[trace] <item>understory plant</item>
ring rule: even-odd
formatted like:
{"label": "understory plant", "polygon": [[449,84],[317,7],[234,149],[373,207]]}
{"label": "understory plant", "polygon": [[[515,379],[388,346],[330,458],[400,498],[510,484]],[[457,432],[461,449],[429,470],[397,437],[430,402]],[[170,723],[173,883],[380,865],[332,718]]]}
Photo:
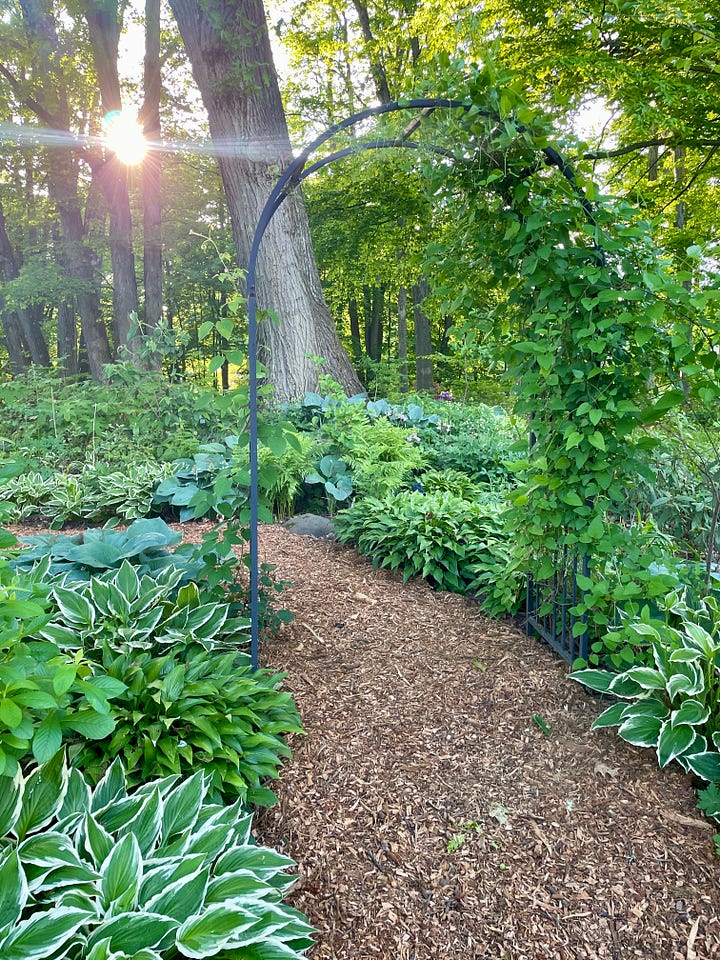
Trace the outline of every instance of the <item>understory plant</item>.
{"label": "understory plant", "polygon": [[620,699],[604,711],[593,724],[593,728],[616,727],[621,738],[634,745],[654,748],[661,768],[675,760],[685,769],[705,781],[720,784],[720,606],[713,597],[700,601],[695,609],[690,608],[678,594],[670,594],[665,604],[666,611],[673,616],[676,624],[638,621],[627,624],[626,631],[635,635],[638,646],[646,646],[652,652],[652,666],[636,665],[619,673],[589,668],[574,671],[570,676],[587,687]]}
{"label": "understory plant", "polygon": [[312,944],[312,929],[301,914],[281,902],[294,880],[286,872],[294,863],[273,850],[255,845],[251,835],[251,818],[238,803],[227,806],[212,801],[210,783],[201,770],[184,780],[176,776],[148,782],[129,793],[121,763],[116,760],[93,790],[78,769],[68,769],[62,752],[46,764],[4,780],[0,801],[0,955],[7,960],[195,960],[211,956],[220,960],[298,960]]}

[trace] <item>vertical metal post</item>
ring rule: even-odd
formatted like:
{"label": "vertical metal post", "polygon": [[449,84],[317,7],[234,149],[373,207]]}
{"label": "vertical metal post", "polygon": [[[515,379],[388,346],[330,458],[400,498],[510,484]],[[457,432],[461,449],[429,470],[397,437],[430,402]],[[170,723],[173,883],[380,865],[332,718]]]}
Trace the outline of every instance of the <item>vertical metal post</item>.
{"label": "vertical metal post", "polygon": [[259,501],[258,478],[258,411],[257,378],[257,311],[255,277],[256,269],[256,257],[252,257],[248,270],[247,298],[248,302],[248,357],[249,379],[249,429],[250,502],[249,537],[250,565],[251,664],[252,669],[257,671],[259,664],[259,566],[258,543]]}

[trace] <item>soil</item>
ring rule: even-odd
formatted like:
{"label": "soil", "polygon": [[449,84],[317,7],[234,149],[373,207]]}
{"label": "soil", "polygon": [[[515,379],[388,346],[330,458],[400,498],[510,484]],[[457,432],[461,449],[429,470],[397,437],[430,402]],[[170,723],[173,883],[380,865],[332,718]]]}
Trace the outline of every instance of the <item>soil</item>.
{"label": "soil", "polygon": [[[276,576],[294,583],[281,597],[296,619],[262,647],[261,664],[287,673],[285,684],[295,695],[307,734],[292,741],[293,754],[275,787],[280,802],[257,819],[258,841],[281,849],[298,862],[299,878],[290,899],[318,927],[317,942],[310,960],[416,960],[494,958],[498,960],[707,960],[720,957],[720,862],[714,853],[713,828],[698,811],[692,785],[677,765],[660,772],[653,752],[625,745],[612,731],[589,731],[603,705],[567,677],[567,666],[509,622],[488,620],[469,599],[434,591],[418,580],[407,584],[336,543],[294,535],[279,526],[260,530],[262,559],[277,565]],[[200,539],[202,523],[183,528],[187,539]]]}

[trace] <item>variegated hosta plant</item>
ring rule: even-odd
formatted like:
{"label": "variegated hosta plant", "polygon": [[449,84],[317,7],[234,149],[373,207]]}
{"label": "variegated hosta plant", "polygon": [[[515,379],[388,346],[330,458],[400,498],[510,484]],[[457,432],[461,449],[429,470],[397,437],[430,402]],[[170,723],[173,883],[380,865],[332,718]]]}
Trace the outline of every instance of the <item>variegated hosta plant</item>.
{"label": "variegated hosta plant", "polygon": [[660,768],[675,760],[686,770],[709,782],[720,783],[720,608],[712,598],[707,598],[694,609],[690,608],[674,593],[666,600],[666,612],[675,618],[677,627],[659,621],[630,623],[625,629],[640,642],[649,643],[653,653],[654,667],[636,666],[617,674],[605,670],[583,669],[574,672],[569,676],[592,689],[613,695],[621,700],[604,711],[593,724],[593,728],[617,726],[619,736],[631,744],[655,748]]}
{"label": "variegated hosta plant", "polygon": [[238,804],[228,806],[209,803],[207,782],[201,772],[186,779],[171,777],[149,783],[128,794],[122,765],[116,760],[93,791],[77,769],[69,772],[61,752],[48,763],[35,769],[27,778],[4,779],[0,797],[0,956],[5,960],[172,960],[213,957],[217,960],[298,960],[312,944],[312,929],[301,914],[281,901],[294,880],[285,872],[293,862],[273,850],[255,845],[251,837],[251,819]]}

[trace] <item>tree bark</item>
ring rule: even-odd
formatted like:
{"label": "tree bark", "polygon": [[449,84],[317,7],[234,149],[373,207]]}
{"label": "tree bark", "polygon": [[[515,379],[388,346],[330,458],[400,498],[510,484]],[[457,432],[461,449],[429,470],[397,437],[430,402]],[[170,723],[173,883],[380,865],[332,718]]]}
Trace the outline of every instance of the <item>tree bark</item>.
{"label": "tree bark", "polygon": [[[264,9],[259,0],[170,0],[205,105],[230,212],[239,265],[247,265],[254,228],[279,171],[292,160],[292,152],[271,51]],[[293,400],[318,387],[318,369],[312,357],[324,358],[323,373],[331,375],[349,393],[359,393],[361,386],[349,358],[343,348],[323,297],[311,244],[307,215],[300,195],[289,197],[276,213],[263,239],[258,263],[257,304],[273,316],[259,324],[260,356],[278,400]]]}
{"label": "tree bark", "polygon": [[[3,311],[3,322],[11,364],[15,372],[22,372],[27,366],[26,350],[32,363],[42,366],[49,366],[50,360],[48,348],[40,325],[30,309],[21,307]],[[19,276],[19,266],[7,231],[3,208],[0,202],[0,280],[10,281]]]}
{"label": "tree bark", "polygon": [[376,363],[382,359],[383,333],[384,285],[372,285],[363,287],[364,299],[365,327],[365,346],[367,356]]}
{"label": "tree bark", "polygon": [[421,391],[433,391],[433,378],[432,345],[430,325],[429,319],[422,308],[422,303],[429,293],[429,285],[426,278],[422,278],[419,282],[412,287],[414,324],[415,333],[416,375],[416,390]]}
{"label": "tree bark", "polygon": [[401,393],[408,393],[409,389],[409,382],[407,358],[408,357],[407,346],[407,288],[402,284],[398,291],[398,357],[400,362],[399,373],[399,388]]}
{"label": "tree bark", "polygon": [[350,324],[351,338],[352,348],[354,360],[358,365],[362,363],[363,356],[357,300],[353,297],[348,302],[348,312]]}
{"label": "tree bark", "polygon": [[79,369],[78,356],[77,329],[74,308],[72,304],[67,302],[58,304],[57,313],[57,351],[63,377],[70,377],[76,375]]}
{"label": "tree bark", "polygon": [[[161,225],[162,221],[162,177],[161,154],[151,149],[143,160],[142,175],[144,235],[143,267],[144,277],[144,321],[147,329],[151,330],[159,326],[162,317],[163,297],[162,243]],[[161,135],[160,112],[161,82],[160,59],[160,0],[145,0],[145,15],[144,105],[141,114],[145,138],[152,144],[159,142]],[[152,362],[152,366],[159,366],[159,357]]]}

